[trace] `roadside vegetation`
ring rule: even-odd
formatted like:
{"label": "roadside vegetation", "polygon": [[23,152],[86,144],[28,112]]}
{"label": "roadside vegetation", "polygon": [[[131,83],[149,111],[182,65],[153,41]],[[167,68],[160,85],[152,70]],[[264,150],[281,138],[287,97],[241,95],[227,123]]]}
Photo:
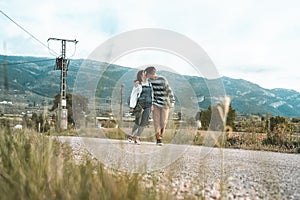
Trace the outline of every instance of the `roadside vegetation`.
{"label": "roadside vegetation", "polygon": [[[220,105],[210,107],[202,112],[201,118],[202,128],[197,130],[196,123],[194,118],[190,118],[183,121],[177,121],[169,120],[166,132],[164,136],[164,143],[188,144],[199,145],[206,145],[225,148],[233,148],[253,150],[258,150],[291,153],[300,153],[300,135],[296,133],[296,129],[294,125],[288,121],[285,117],[275,116],[259,121],[244,121],[242,126],[244,131],[238,130],[235,120],[236,111],[235,111],[228,102],[226,109]],[[115,139],[125,139],[125,133],[119,128],[108,128],[103,130],[104,137]],[[148,137],[142,139],[145,141],[156,142],[152,132],[147,133],[146,129],[144,134]],[[212,124],[210,124],[211,116],[213,111],[220,113]],[[99,133],[95,133],[94,137],[99,136]],[[220,132],[216,135],[214,131]],[[86,131],[90,133],[93,131]]]}
{"label": "roadside vegetation", "polygon": [[[69,144],[58,141],[55,136],[61,135],[70,136],[97,137],[124,140],[126,136],[124,129],[113,126],[106,128],[82,128],[78,129],[73,126],[69,129],[58,133],[46,123],[45,116],[33,114],[31,117],[23,116],[23,129],[14,129],[10,126],[9,121],[2,119],[0,133],[0,188],[1,198],[6,199],[108,199],[172,199],[172,191],[157,188],[156,180],[146,180],[152,184],[145,184],[144,174],[134,174],[122,172],[106,168],[95,159],[87,152],[80,152],[80,160]],[[211,144],[215,147],[224,148],[234,148],[294,153],[299,153],[300,141],[299,135],[294,134],[294,127],[290,125],[286,119],[278,116],[270,118],[264,127],[257,132],[257,125],[250,123],[246,132],[235,132],[234,127],[234,110],[229,106],[218,105],[215,107],[211,107],[202,115],[203,119],[210,119],[209,114],[215,108],[220,115],[213,126],[207,126],[210,122],[202,121],[203,127],[200,131],[195,128],[195,120],[191,118],[184,121],[169,121],[164,139],[164,143],[199,145],[206,145]],[[146,136],[143,141],[156,141],[150,129],[145,131]]]}
{"label": "roadside vegetation", "polygon": [[53,137],[48,136],[28,129],[11,131],[10,129],[1,129],[0,134],[0,187],[1,199],[61,199],[131,199],[168,199],[168,193],[157,192],[155,188],[147,188],[143,187],[141,176],[117,172],[109,169],[106,169],[89,155],[83,152],[79,163],[75,158],[73,150],[66,144],[61,143]]}
{"label": "roadside vegetation", "polygon": [[[284,117],[278,116],[271,117],[258,121],[253,121],[251,120],[242,122],[242,125],[238,124],[240,126],[242,126],[242,131],[237,129],[237,125],[235,123],[235,110],[229,105],[228,109],[226,114],[220,114],[220,119],[222,115],[227,117],[216,121],[222,124],[223,120],[223,129],[221,137],[217,138],[216,145],[226,148],[236,148],[254,150],[259,150],[279,152],[292,153],[300,153],[300,135],[296,133],[296,127],[291,123]],[[221,108],[221,105],[218,105],[214,107],[209,107],[208,110],[203,111],[201,118],[201,122],[205,125],[199,130],[198,130],[194,140],[194,143],[198,145],[203,145],[204,138],[210,129],[214,129],[215,126],[222,126],[215,123],[213,126],[209,126],[211,113],[213,109],[218,109],[218,112],[221,113],[227,109]]]}

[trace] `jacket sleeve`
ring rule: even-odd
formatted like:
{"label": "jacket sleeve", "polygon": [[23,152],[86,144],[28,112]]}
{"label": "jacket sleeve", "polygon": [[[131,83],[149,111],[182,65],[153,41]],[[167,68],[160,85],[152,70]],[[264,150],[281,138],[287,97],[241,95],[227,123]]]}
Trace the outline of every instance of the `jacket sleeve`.
{"label": "jacket sleeve", "polygon": [[137,87],[133,87],[130,98],[130,108],[135,108],[135,107],[137,103],[137,101],[140,96],[142,90],[142,86],[140,85]]}

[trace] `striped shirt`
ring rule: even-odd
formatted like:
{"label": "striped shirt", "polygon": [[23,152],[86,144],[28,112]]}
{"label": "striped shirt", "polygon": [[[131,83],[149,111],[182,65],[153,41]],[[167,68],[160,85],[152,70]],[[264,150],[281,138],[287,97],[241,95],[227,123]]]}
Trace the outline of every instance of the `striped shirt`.
{"label": "striped shirt", "polygon": [[173,93],[173,92],[168,83],[167,79],[162,76],[159,76],[154,79],[149,79],[150,83],[151,82],[153,90],[153,104],[159,107],[169,107],[169,104],[172,103],[174,104],[175,103],[175,99]]}

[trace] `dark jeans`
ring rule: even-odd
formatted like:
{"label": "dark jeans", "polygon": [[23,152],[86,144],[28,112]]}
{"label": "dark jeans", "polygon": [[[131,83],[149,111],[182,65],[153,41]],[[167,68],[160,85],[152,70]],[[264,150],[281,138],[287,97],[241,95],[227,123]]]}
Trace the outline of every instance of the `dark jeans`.
{"label": "dark jeans", "polygon": [[135,135],[140,136],[145,127],[146,126],[148,125],[150,113],[151,111],[151,107],[146,107],[139,112],[135,112],[135,123],[132,129],[132,133],[134,133],[138,128],[137,134]]}

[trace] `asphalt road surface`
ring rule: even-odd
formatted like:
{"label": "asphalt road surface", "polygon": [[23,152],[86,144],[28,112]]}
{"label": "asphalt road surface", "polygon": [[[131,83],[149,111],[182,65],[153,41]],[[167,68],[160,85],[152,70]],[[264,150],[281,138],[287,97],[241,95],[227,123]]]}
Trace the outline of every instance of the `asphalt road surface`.
{"label": "asphalt road surface", "polygon": [[163,146],[158,146],[154,143],[148,142],[144,142],[140,145],[136,145],[127,141],[93,138],[69,137],[59,137],[60,141],[69,142],[75,150],[86,149],[96,158],[107,167],[121,171],[145,174],[145,176],[152,178],[158,178],[159,182],[161,188],[170,187],[175,198],[182,199],[187,196],[192,197],[203,197],[206,199],[216,199],[220,198],[227,199],[300,199],[300,154],[292,154],[258,151],[231,149],[226,149],[207,147],[187,145],[164,144]]}

